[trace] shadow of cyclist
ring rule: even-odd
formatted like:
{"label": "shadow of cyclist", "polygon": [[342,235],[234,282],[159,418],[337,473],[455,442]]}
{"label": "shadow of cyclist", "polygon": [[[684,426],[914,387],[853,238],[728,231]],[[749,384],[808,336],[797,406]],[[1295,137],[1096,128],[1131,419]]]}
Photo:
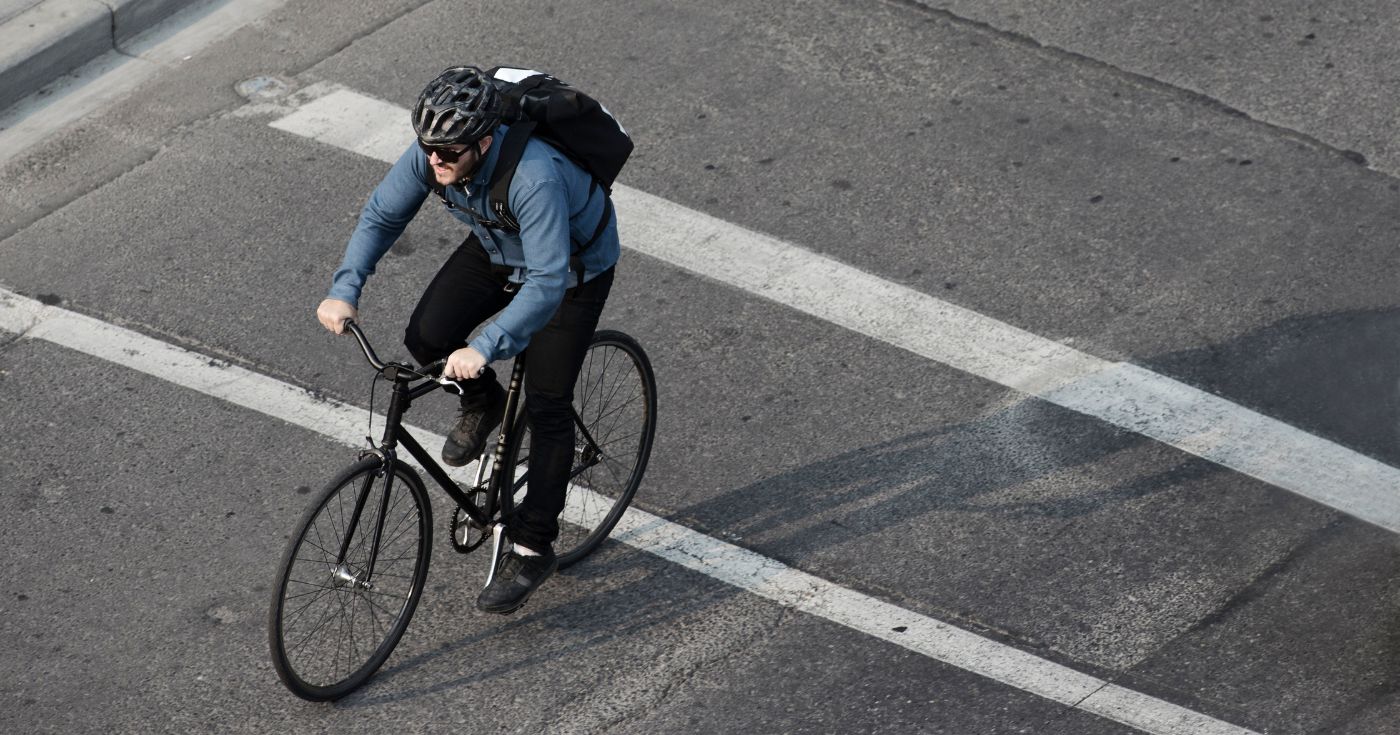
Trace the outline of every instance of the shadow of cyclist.
{"label": "shadow of cyclist", "polygon": [[[1170,646],[1196,649],[1202,658],[1237,626],[1268,625],[1268,604],[1297,612],[1290,621],[1303,631],[1323,624],[1311,609],[1333,609],[1350,621],[1324,640],[1332,653],[1292,640],[1293,653],[1262,642],[1259,657],[1298,659],[1300,672],[1316,671],[1306,658],[1327,658],[1338,666],[1400,672],[1400,636],[1393,634],[1392,597],[1378,580],[1397,565],[1390,535],[1304,499],[1137,435],[1030,397],[966,422],[913,433],[848,451],[752,482],[683,509],[676,521],[857,589],[1056,656],[1123,671]],[[1226,344],[1162,355],[1142,365],[1392,464],[1399,464],[1400,310],[1353,312],[1287,319]],[[362,706],[452,689],[639,635],[733,602],[739,590],[724,587],[678,599],[656,593],[668,580],[655,559],[620,552],[610,540],[599,555],[566,573],[585,593],[397,663],[346,704]],[[395,676],[479,645],[500,646],[502,636],[535,637],[540,626],[560,634],[553,647],[429,685],[397,691]],[[1349,588],[1344,606],[1326,600],[1339,567],[1380,570],[1363,589]],[[890,567],[916,573],[882,577],[865,572]],[[625,582],[608,586],[608,579],[632,574]],[[1357,697],[1386,696],[1374,687]]]}

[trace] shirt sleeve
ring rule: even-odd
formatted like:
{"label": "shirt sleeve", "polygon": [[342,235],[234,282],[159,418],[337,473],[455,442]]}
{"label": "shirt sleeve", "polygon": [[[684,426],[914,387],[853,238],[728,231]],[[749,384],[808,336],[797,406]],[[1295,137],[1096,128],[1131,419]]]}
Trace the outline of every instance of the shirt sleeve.
{"label": "shirt sleeve", "polygon": [[549,322],[562,302],[569,284],[569,258],[572,246],[569,231],[569,210],[564,185],[558,179],[539,179],[517,192],[513,183],[510,196],[511,208],[520,226],[520,235],[525,263],[523,284],[511,303],[469,343],[490,362],[513,357],[527,347],[531,337]]}
{"label": "shirt sleeve", "polygon": [[421,207],[430,190],[427,180],[426,159],[414,144],[408,148],[373,192],[361,212],[356,228],[349,241],[341,265],[334,273],[328,297],[342,300],[357,306],[361,291],[368,277],[375,272],[375,265],[399,237]]}

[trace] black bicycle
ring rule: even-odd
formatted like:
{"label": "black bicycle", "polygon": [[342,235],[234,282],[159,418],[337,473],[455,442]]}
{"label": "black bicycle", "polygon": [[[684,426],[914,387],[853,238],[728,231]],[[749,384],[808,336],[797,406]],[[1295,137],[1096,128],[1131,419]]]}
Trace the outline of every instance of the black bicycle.
{"label": "black bicycle", "polygon": [[[358,460],[333,478],[305,513],[284,553],[269,614],[269,639],[273,664],[282,682],[297,696],[318,701],[339,699],[365,683],[387,659],[405,631],[424,588],[431,551],[432,508],[422,479],[397,453],[403,447],[456,504],[449,528],[453,550],[466,554],[492,538],[488,585],[503,549],[505,520],[528,491],[529,430],[521,408],[525,353],[514,359],[505,412],[494,450],[483,450],[472,487],[462,489],[405,429],[401,421],[414,400],[454,382],[439,377],[443,362],[421,368],[379,360],[359,326],[348,320],[347,327],[378,374],[393,384],[381,443],[361,452]],[[561,569],[578,562],[601,543],[629,505],[645,472],[656,428],[656,385],[650,362],[638,342],[621,332],[606,330],[594,334],[575,388],[576,449],[556,551]]]}

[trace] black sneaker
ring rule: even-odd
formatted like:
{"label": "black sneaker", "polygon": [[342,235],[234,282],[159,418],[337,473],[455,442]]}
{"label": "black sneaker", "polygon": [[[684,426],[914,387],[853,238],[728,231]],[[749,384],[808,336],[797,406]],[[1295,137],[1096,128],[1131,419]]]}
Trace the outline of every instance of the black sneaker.
{"label": "black sneaker", "polygon": [[456,467],[464,466],[480,454],[490,433],[501,423],[505,409],[506,396],[503,387],[491,380],[487,388],[487,394],[482,400],[484,407],[470,408],[464,405],[459,410],[458,421],[448,434],[441,455],[444,464]]}
{"label": "black sneaker", "polygon": [[503,554],[491,583],[480,594],[476,604],[478,609],[489,613],[510,614],[522,607],[530,596],[557,568],[557,557],[552,551],[546,555],[536,556],[522,556],[511,551]]}

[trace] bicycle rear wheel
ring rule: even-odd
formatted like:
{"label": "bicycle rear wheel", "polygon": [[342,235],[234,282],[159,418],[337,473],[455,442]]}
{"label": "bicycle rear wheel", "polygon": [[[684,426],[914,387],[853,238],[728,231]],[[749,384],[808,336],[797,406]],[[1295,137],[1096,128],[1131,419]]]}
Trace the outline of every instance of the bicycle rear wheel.
{"label": "bicycle rear wheel", "polygon": [[[574,388],[574,409],[576,418],[574,462],[555,548],[560,569],[574,564],[593,551],[612,530],[636,494],[648,462],[656,427],[656,379],[648,357],[636,339],[615,330],[601,330],[595,333]],[[529,440],[528,420],[518,422],[505,466],[523,474],[528,470]],[[529,493],[528,474],[521,475],[514,483],[514,492],[504,501],[516,506]]]}
{"label": "bicycle rear wheel", "polygon": [[[281,681],[296,695],[315,702],[339,699],[365,683],[386,660],[404,632],[423,590],[431,547],[431,506],[422,482],[410,468],[396,463],[391,483],[380,458],[369,457],[344,470],[327,487],[303,517],[284,554],[269,615],[269,639],[272,661]],[[377,557],[370,559],[375,530],[383,520]],[[348,536],[350,540],[344,565],[337,565],[338,554]],[[352,519],[361,495],[366,496],[357,522]]]}

